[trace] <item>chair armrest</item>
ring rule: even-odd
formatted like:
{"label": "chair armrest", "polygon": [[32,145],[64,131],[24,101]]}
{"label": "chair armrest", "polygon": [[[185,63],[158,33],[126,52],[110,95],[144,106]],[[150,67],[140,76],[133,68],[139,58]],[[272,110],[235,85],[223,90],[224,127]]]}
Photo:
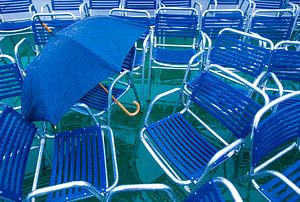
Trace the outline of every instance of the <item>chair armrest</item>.
{"label": "chair armrest", "polygon": [[44,11],[46,8],[49,13],[53,12],[52,11],[49,5],[50,4],[45,3],[47,4],[44,4],[41,8],[41,13],[42,13],[46,12]]}
{"label": "chair armrest", "polygon": [[195,180],[195,183],[201,182],[201,181],[207,174],[211,169],[212,168],[216,166],[217,165],[215,165],[218,160],[224,156],[227,155],[230,157],[234,154],[234,151],[238,149],[244,142],[244,139],[238,139],[236,140],[227,146],[220,150],[211,158],[202,174],[199,178]]}
{"label": "chair armrest", "polygon": [[213,179],[213,183],[214,181],[215,183],[224,185],[229,191],[235,202],[241,202],[243,201],[239,193],[232,183],[228,180],[222,177],[217,177]]}
{"label": "chair armrest", "polygon": [[23,65],[22,65],[20,53],[20,48],[24,45],[25,45],[29,46],[32,51],[33,52],[37,55],[35,50],[34,48],[27,38],[23,38],[15,45],[14,50],[14,52],[17,64],[20,69],[24,69]]}
{"label": "chair armrest", "polygon": [[89,17],[90,17],[90,12],[89,11],[88,4],[87,3],[83,3],[79,6],[79,10],[81,19],[83,19]]}
{"label": "chair armrest", "polygon": [[150,104],[148,108],[148,110],[145,118],[144,125],[148,125],[148,123],[150,116],[152,112],[153,107],[157,101],[164,97],[168,96],[174,93],[182,93],[182,89],[180,88],[175,88],[160,94],[156,96],[155,97],[151,103]]}
{"label": "chair armrest", "polygon": [[134,184],[130,185],[121,185],[116,187],[110,191],[110,192],[107,196],[107,201],[111,201],[111,199],[113,196],[114,195],[121,192],[125,192],[130,191],[130,192],[141,191],[161,191],[165,192],[169,196],[172,201],[176,201],[176,199],[175,195],[173,191],[169,186],[162,184]]}
{"label": "chair armrest", "polygon": [[111,155],[112,163],[114,177],[114,181],[112,185],[105,190],[108,192],[114,188],[117,185],[119,177],[118,174],[118,170],[116,154],[114,139],[113,131],[112,130],[109,126],[103,125],[101,127],[102,130],[106,130],[108,132],[104,134],[107,135],[108,140],[109,140],[111,152],[110,151]]}
{"label": "chair armrest", "polygon": [[31,201],[31,199],[36,197],[44,195],[50,193],[66,189],[78,187],[85,189],[91,192],[97,199],[102,200],[103,200],[103,196],[94,186],[87,182],[83,181],[74,181],[70,182],[64,183],[57,185],[55,185],[38,189],[29,193],[26,198],[26,201]]}
{"label": "chair armrest", "polygon": [[[281,173],[277,171],[271,170],[266,170],[256,173],[254,173],[251,177],[255,178],[255,179],[266,176],[273,176],[278,178],[288,186],[299,195],[300,195],[300,189],[297,185],[284,175]],[[259,188],[257,184],[253,178],[252,183],[257,187],[255,188]]]}

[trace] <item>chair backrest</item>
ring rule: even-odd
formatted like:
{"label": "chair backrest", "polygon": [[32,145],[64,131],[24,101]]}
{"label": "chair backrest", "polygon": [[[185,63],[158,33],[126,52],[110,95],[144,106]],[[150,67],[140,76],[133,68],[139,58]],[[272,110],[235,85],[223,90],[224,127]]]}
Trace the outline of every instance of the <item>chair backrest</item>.
{"label": "chair backrest", "polygon": [[298,41],[283,41],[278,43],[277,43],[273,52],[271,61],[270,66],[270,72],[272,72],[276,75],[278,79],[282,80],[286,80],[298,82],[300,81],[300,42]]}
{"label": "chair backrest", "polygon": [[190,97],[191,100],[205,110],[211,114],[219,121],[238,138],[245,138],[250,131],[253,118],[258,110],[262,107],[251,98],[248,97],[239,90],[238,89],[223,81],[219,78],[208,71],[203,71],[197,80],[197,83]]}
{"label": "chair backrest", "polygon": [[0,116],[0,198],[3,197],[10,200],[17,201],[22,201],[22,195],[24,175],[30,149],[35,133],[37,129],[35,125],[26,121],[22,116],[11,108],[12,107],[7,106]]}
{"label": "chair backrest", "polygon": [[[69,13],[42,13],[40,14],[35,14],[32,18],[32,30],[34,38],[35,44],[38,45],[45,45],[49,40],[53,34],[62,29],[76,22],[76,18],[73,14]],[[42,24],[41,22],[45,23],[51,30],[53,32],[48,32]]]}
{"label": "chair backrest", "polygon": [[159,8],[156,13],[155,24],[155,28],[154,33],[155,37],[169,37],[174,38],[195,39],[197,36],[198,12],[195,9],[191,8]]}
{"label": "chair backrest", "polygon": [[[85,181],[93,185],[97,190],[106,190],[107,186],[107,181],[106,160],[104,154],[104,138],[102,132],[101,127],[97,126],[91,126],[93,127],[83,128],[56,134],[54,145],[53,167],[50,182],[50,186],[60,184],[64,182],[79,181]],[[66,200],[66,198],[73,200],[68,195],[74,196],[74,193],[82,194],[87,191],[83,189],[72,189],[58,191],[48,195],[48,200]]]}
{"label": "chair backrest", "polygon": [[21,95],[23,80],[23,78],[19,68],[13,58],[7,55],[0,55],[1,64],[0,65],[0,100],[8,98],[10,98]]}
{"label": "chair backrest", "polygon": [[128,9],[132,9],[147,10],[153,10],[157,9],[158,5],[157,4],[157,0],[142,0],[144,1],[138,0],[125,0],[124,4],[124,8]]}
{"label": "chair backrest", "polygon": [[51,6],[54,11],[58,11],[75,10],[79,10],[80,5],[83,3],[83,0],[51,0]]}
{"label": "chair backrest", "polygon": [[160,4],[161,2],[164,6],[169,7],[183,7],[188,8],[192,7],[192,1],[190,0],[160,0]]}
{"label": "chair backrest", "polygon": [[0,14],[9,14],[14,13],[29,12],[29,7],[32,3],[32,0],[6,0],[4,1],[0,1]]}
{"label": "chair backrest", "polygon": [[[287,100],[280,98],[273,101],[259,111],[256,116],[254,120],[252,133],[251,140],[252,144],[251,159],[251,167],[253,168],[259,165],[264,158],[269,154],[280,146],[293,140],[297,141],[300,136],[300,102],[298,102],[275,112],[263,120],[261,120],[264,114],[269,111],[269,109],[279,103],[281,103],[277,100],[282,99],[281,102],[285,101]],[[300,90],[293,95],[300,95]],[[287,95],[283,97],[290,96]]]}
{"label": "chair backrest", "polygon": [[253,0],[253,1],[255,4],[255,8],[260,9],[281,9],[286,7],[288,1],[284,0]]}
{"label": "chair backrest", "polygon": [[289,9],[282,9],[278,10],[257,10],[253,13],[249,22],[248,29],[249,32],[253,32],[258,34],[273,41],[289,40],[291,36],[293,30],[295,19],[295,17],[293,11]]}
{"label": "chair backrest", "polygon": [[242,30],[243,29],[243,25],[244,13],[239,9],[211,9],[205,11],[202,16],[202,22],[201,27],[202,31],[208,35],[212,40],[215,40],[218,35],[219,32],[224,28],[230,28],[238,30]]}
{"label": "chair backrest", "polygon": [[[212,48],[209,56],[209,60],[211,64],[218,64],[225,67],[229,67],[242,72],[250,76],[255,78],[260,75],[263,71],[267,70],[273,48],[273,44],[270,40],[257,36],[243,32],[226,28],[221,31],[215,41]],[[260,43],[264,43],[270,48],[264,48],[260,46]]]}
{"label": "chair backrest", "polygon": [[120,0],[89,0],[89,3],[90,9],[95,10],[104,10],[116,8],[119,8],[120,4]]}

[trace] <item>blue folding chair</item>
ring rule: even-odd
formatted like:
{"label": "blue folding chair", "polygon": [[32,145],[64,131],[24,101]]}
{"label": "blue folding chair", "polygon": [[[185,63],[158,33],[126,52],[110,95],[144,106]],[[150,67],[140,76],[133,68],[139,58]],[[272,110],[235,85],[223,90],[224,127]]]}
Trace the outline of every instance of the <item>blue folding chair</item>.
{"label": "blue folding chair", "polygon": [[160,0],[160,5],[163,7],[180,7],[189,8],[193,7],[192,2],[191,0]]}
{"label": "blue folding chair", "polygon": [[254,12],[251,16],[249,21],[248,28],[247,27],[248,32],[253,32],[258,34],[275,42],[278,42],[282,40],[289,40],[293,31],[296,18],[296,13],[292,12],[294,11],[290,9],[259,9]]}
{"label": "blue folding chair", "polygon": [[0,115],[0,181],[0,199],[8,200],[13,201],[22,201],[23,197],[23,183],[26,165],[28,159],[28,155],[37,129],[35,125],[23,119],[21,115],[12,109],[12,107],[7,106]]}
{"label": "blue folding chair", "polygon": [[230,28],[243,31],[243,27],[244,15],[243,11],[239,9],[211,9],[204,11],[202,15],[202,19],[201,30],[208,35],[213,42],[217,37],[220,31],[225,28]]}
{"label": "blue folding chair", "polygon": [[9,36],[23,34],[27,34],[31,32],[31,17],[36,11],[32,3],[32,0],[6,0],[0,2],[0,13],[1,17],[0,28],[0,35],[3,36]]}
{"label": "blue folding chair", "polygon": [[[218,65],[210,65],[202,71],[199,81],[194,89],[186,106],[179,112],[173,114],[153,123],[149,123],[151,112],[156,102],[160,99],[175,92],[180,93],[182,89],[176,88],[156,96],[150,105],[145,120],[144,127],[141,131],[140,136],[142,142],[151,155],[168,176],[176,183],[183,185],[188,185],[201,183],[205,176],[224,161],[232,156],[240,148],[251,129],[251,124],[254,116],[261,106],[257,101],[245,95],[227,82],[223,81],[215,75],[210,73],[209,69],[213,67],[240,81],[242,85],[255,91],[257,96],[262,97],[262,105],[268,103],[268,97],[264,92],[244,79],[233,73]],[[208,122],[219,123],[222,127],[222,134],[218,134]],[[199,109],[201,108],[208,113],[200,117],[191,109]],[[224,140],[229,138],[229,136],[234,137],[235,140],[231,142]]]}
{"label": "blue folding chair", "polygon": [[[268,39],[252,34],[228,28],[224,28],[226,29],[221,30],[212,47],[209,54],[208,53],[207,65],[212,64],[217,64],[227,68],[232,71],[239,75],[256,86],[259,86],[263,81],[264,77],[268,71],[268,68],[271,58],[272,51],[274,47],[273,43]],[[190,94],[195,87],[200,77],[196,76],[188,82],[188,80],[190,73],[190,64],[188,67],[183,81],[183,85],[186,93]],[[226,78],[226,75],[222,75],[222,73],[212,68],[210,71],[215,74],[217,74]],[[197,57],[201,57],[201,53],[199,55],[193,59],[197,59]],[[235,83],[238,83],[238,81],[231,80]],[[262,43],[266,47],[261,47]],[[194,61],[192,60],[189,62],[191,63]]]}
{"label": "blue folding chair", "polygon": [[[295,98],[300,96],[300,91],[296,92],[290,93],[271,102],[259,111],[255,117],[253,127],[251,138],[251,154],[250,158],[251,162],[251,167],[249,175],[252,179],[252,183],[257,190],[269,201],[300,201],[300,182],[299,178],[300,172],[300,161],[296,157],[293,162],[293,156],[299,156],[299,144],[300,132],[299,128],[300,118],[300,102],[298,102],[274,113],[265,118],[264,117],[277,105],[291,98]],[[285,161],[285,166],[279,166],[277,163],[285,159],[289,159],[289,161]],[[282,170],[278,169],[281,167]]]}
{"label": "blue folding chair", "polygon": [[9,104],[15,103],[15,108],[16,110],[21,108],[20,103],[20,98],[19,100],[22,90],[23,78],[23,74],[19,68],[16,62],[11,56],[2,54],[0,56],[0,63],[1,61],[0,70],[0,101]]}
{"label": "blue folding chair", "polygon": [[[189,62],[190,58],[200,51],[203,47],[204,40],[203,34],[199,34],[198,27],[198,12],[193,8],[185,8],[165,7],[157,10],[156,15],[155,23],[155,27],[150,40],[150,50],[148,76],[148,96],[150,100],[151,89],[152,69],[169,70],[186,70],[187,66]],[[194,64],[193,62],[193,67],[197,66],[200,62],[196,60]]]}
{"label": "blue folding chair", "polygon": [[104,15],[107,15],[110,10],[116,8],[122,8],[121,1],[119,0],[88,0],[89,4],[85,3],[83,4],[81,13],[85,16]]}
{"label": "blue folding chair", "polygon": [[[300,41],[281,41],[275,45],[274,51],[273,51],[269,69],[269,74],[266,78],[267,81],[265,85],[265,89],[269,96],[272,100],[285,94],[300,90]],[[292,104],[300,101],[298,97],[293,99],[289,99],[285,102],[281,102],[278,106],[278,109],[288,106]],[[272,85],[274,81],[275,86]]]}
{"label": "blue folding chair", "polygon": [[254,0],[252,1],[251,2],[251,6],[253,10],[260,9],[283,9],[287,7],[288,1],[284,0]]}

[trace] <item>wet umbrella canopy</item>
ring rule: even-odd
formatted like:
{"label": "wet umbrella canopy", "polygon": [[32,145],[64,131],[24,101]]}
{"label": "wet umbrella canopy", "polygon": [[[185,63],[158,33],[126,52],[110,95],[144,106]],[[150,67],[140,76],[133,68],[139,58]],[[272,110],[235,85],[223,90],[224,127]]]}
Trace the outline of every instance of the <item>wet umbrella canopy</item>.
{"label": "wet umbrella canopy", "polygon": [[38,57],[33,60],[26,69],[28,71],[23,84],[22,99],[22,113],[31,121],[48,121],[55,125],[61,118],[80,98],[101,81],[117,72],[120,72],[124,60],[130,49],[138,38],[149,29],[145,26],[120,18],[104,16],[99,16],[83,20],[68,27],[55,34],[48,43]]}

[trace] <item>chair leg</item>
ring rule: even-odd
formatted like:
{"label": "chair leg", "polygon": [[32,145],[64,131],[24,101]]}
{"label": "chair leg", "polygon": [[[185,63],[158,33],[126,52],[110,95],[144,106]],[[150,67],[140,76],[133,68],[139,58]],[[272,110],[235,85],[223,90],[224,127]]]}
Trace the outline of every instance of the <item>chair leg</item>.
{"label": "chair leg", "polygon": [[137,102],[141,103],[141,100],[138,94],[138,92],[134,83],[132,80],[132,76],[131,74],[129,79],[130,85],[130,87],[133,89],[135,97],[136,97]]}
{"label": "chair leg", "polygon": [[152,72],[151,67],[151,63],[149,64],[148,75],[148,97],[147,101],[150,101],[151,97],[151,82],[152,84],[151,77],[151,70]]}

